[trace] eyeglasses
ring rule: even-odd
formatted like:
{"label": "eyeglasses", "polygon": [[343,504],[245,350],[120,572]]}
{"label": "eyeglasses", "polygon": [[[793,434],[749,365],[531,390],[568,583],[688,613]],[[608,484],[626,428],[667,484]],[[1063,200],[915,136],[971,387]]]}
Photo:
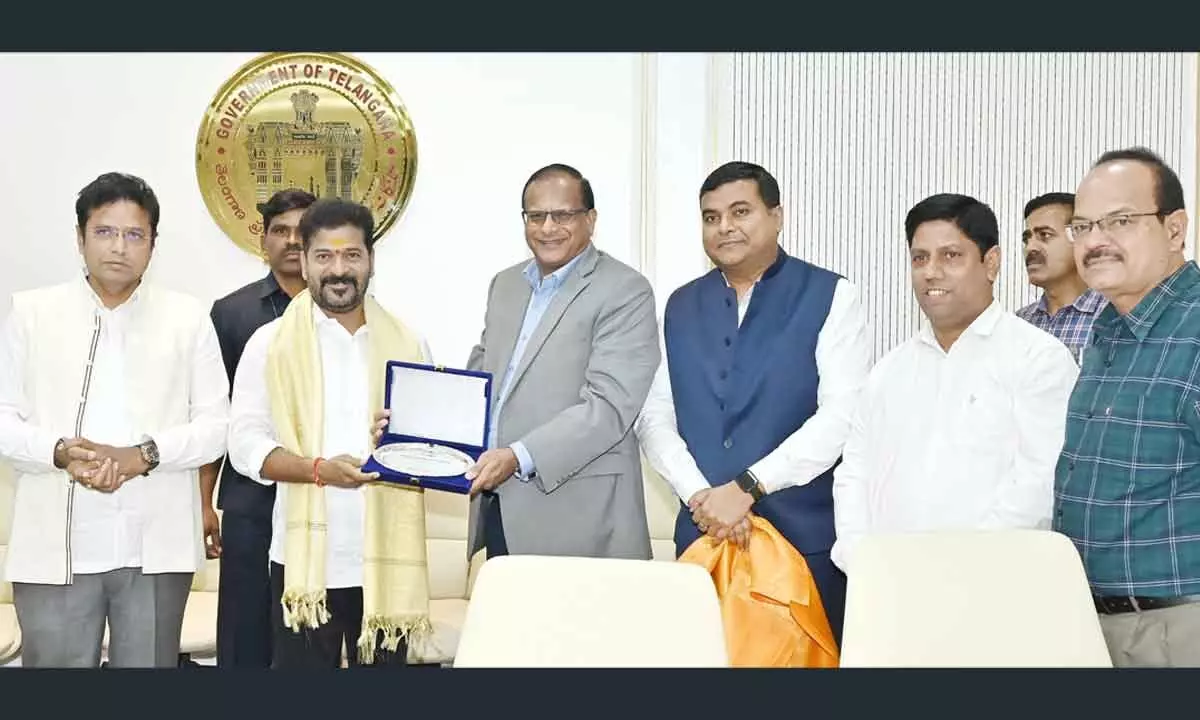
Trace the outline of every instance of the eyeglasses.
{"label": "eyeglasses", "polygon": [[1160,209],[1152,212],[1134,213],[1123,213],[1112,215],[1093,221],[1076,221],[1068,224],[1065,229],[1068,240],[1073,243],[1085,237],[1096,229],[1116,237],[1127,235],[1134,227],[1136,218],[1145,217],[1161,217],[1166,215]]}
{"label": "eyeglasses", "polygon": [[114,240],[122,236],[126,242],[133,243],[139,243],[145,240],[147,236],[145,232],[139,228],[128,228],[123,230],[115,227],[107,226],[97,226],[92,229],[91,234],[95,238],[108,241]]}
{"label": "eyeglasses", "polygon": [[563,225],[571,221],[575,217],[590,211],[585,208],[580,209],[545,211],[523,211],[521,214],[525,223],[529,225],[539,225],[543,224],[548,216],[553,220],[555,224]]}

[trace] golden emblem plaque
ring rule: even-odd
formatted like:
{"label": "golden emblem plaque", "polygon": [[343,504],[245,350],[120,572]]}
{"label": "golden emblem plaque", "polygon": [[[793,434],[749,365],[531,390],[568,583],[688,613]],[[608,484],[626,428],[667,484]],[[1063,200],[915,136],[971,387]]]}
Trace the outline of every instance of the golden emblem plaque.
{"label": "golden emblem plaque", "polygon": [[417,167],[416,141],[411,120],[393,88],[368,66],[344,53],[280,53],[265,54],[243,66],[220,88],[206,112],[198,134],[196,156],[197,177],[206,206],[219,227],[241,248],[261,258],[261,216],[256,207],[278,190],[295,187],[309,191],[318,197],[339,197],[368,206],[375,220],[375,239],[382,237],[402,213],[412,193]]}

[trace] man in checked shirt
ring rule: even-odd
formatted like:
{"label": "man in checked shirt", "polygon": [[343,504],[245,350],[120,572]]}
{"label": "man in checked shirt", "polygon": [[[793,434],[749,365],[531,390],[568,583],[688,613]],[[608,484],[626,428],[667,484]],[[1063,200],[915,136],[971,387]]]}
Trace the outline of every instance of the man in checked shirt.
{"label": "man in checked shirt", "polygon": [[1064,447],[1056,468],[1054,528],[1071,538],[1081,554],[1113,661],[1118,666],[1200,666],[1200,268],[1183,256],[1188,221],[1180,179],[1157,155],[1141,147],[1104,153],[1078,186],[1073,214],[1066,228],[1084,281],[1110,301],[1093,322],[1093,345],[1084,353],[1080,375],[1069,402]]}
{"label": "man in checked shirt", "polygon": [[1089,341],[1093,321],[1105,302],[1101,294],[1089,288],[1078,272],[1072,246],[1066,235],[1066,226],[1074,211],[1074,194],[1053,192],[1041,195],[1029,201],[1024,207],[1025,228],[1022,234],[1022,242],[1028,278],[1031,284],[1042,289],[1041,298],[1018,310],[1015,315],[1056,337],[1068,347],[1078,364],[1083,350]]}

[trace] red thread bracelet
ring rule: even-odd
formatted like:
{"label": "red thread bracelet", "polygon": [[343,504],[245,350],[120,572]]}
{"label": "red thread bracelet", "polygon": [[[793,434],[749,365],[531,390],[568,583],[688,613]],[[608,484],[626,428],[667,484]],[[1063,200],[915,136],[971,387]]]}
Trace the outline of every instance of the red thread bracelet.
{"label": "red thread bracelet", "polygon": [[325,483],[320,478],[318,470],[319,463],[325,460],[325,459],[321,457],[314,458],[313,467],[313,483],[319,487],[323,487]]}

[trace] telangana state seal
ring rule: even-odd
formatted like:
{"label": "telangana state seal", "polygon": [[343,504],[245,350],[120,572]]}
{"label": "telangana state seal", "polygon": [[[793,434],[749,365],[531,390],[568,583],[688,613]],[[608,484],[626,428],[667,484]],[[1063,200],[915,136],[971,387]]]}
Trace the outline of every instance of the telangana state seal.
{"label": "telangana state seal", "polygon": [[217,224],[240,248],[261,257],[261,217],[256,207],[280,189],[301,188],[319,197],[337,197],[362,203],[371,210],[376,223],[375,238],[380,238],[399,217],[411,196],[417,167],[416,139],[410,118],[392,87],[370,68],[349,55],[338,53],[268,53],[243,66],[220,88],[206,112],[198,134],[196,156],[197,177],[206,206]]}

